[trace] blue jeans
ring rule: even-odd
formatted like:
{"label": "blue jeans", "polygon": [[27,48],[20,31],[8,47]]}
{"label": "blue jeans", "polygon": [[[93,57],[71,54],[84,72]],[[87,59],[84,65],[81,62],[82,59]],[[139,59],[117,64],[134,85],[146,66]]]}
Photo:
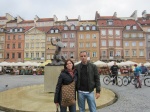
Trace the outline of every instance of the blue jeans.
{"label": "blue jeans", "polygon": [[88,105],[90,112],[96,112],[96,105],[95,101],[94,92],[88,93],[78,92],[78,101],[79,111],[81,112],[85,112],[85,101],[87,100]]}
{"label": "blue jeans", "polygon": [[[76,104],[75,104],[71,106],[67,106],[69,107],[69,112],[76,112]],[[67,107],[64,107],[60,106],[60,112],[67,112]]]}

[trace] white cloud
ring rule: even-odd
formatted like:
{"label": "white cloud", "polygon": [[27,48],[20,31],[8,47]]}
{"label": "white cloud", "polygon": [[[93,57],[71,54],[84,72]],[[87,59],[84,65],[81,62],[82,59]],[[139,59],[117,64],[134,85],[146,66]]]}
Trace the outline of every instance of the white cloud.
{"label": "white cloud", "polygon": [[35,15],[39,16],[41,18],[49,18],[53,17],[54,13],[58,18],[60,20],[64,20],[66,15],[69,18],[74,19],[78,18],[78,15],[80,15],[82,20],[89,19],[94,19],[95,15],[96,10],[97,11],[99,12],[101,16],[111,16],[116,12],[119,17],[126,17],[130,16],[136,9],[138,12],[138,16],[141,16],[141,14],[143,10],[147,10],[147,13],[150,13],[150,7],[149,9],[150,0],[0,0],[0,8],[1,8],[0,12],[0,16],[4,16],[6,14],[4,13],[9,13],[13,16],[15,17],[19,15],[21,17],[25,19],[34,19]]}

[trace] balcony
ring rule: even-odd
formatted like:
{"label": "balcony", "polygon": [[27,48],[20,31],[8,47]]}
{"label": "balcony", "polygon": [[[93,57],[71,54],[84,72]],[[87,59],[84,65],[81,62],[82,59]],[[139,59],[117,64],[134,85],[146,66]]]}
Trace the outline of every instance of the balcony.
{"label": "balcony", "polygon": [[110,56],[112,57],[108,56],[100,56],[100,60],[123,60],[125,58],[122,56]]}

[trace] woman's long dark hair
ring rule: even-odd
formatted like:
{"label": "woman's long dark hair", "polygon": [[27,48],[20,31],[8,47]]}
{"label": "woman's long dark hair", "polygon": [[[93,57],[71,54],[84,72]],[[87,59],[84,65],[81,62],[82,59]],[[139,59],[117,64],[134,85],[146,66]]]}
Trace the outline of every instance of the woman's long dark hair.
{"label": "woman's long dark hair", "polygon": [[68,61],[69,61],[73,64],[72,69],[73,71],[74,67],[74,63],[71,59],[67,59],[64,64],[64,70],[68,69],[67,68],[66,66]]}

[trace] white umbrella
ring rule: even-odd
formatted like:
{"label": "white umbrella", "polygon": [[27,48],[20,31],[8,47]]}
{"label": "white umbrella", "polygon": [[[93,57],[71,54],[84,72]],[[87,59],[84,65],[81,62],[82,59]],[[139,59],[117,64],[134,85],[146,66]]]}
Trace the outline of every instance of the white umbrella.
{"label": "white umbrella", "polygon": [[101,61],[97,60],[99,61],[94,62],[95,65],[99,67],[103,66],[107,66],[107,64],[105,62]]}
{"label": "white umbrella", "polygon": [[1,61],[0,66],[10,66],[10,63],[8,62],[2,62]]}

